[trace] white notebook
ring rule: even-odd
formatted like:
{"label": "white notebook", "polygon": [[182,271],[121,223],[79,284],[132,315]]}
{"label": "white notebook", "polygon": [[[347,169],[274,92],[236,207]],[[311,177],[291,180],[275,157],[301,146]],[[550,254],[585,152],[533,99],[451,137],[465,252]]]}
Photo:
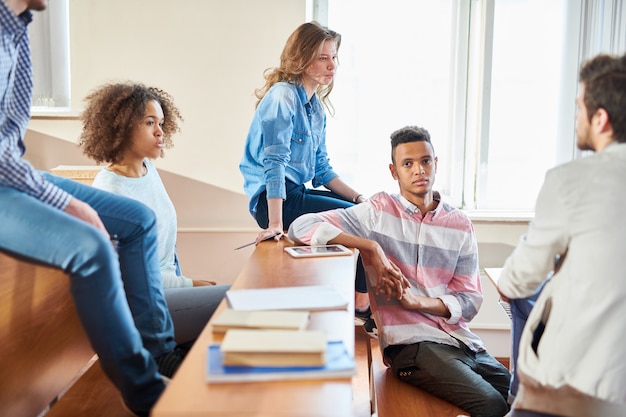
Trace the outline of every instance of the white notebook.
{"label": "white notebook", "polygon": [[228,308],[222,311],[211,319],[212,328],[214,333],[223,333],[230,329],[263,329],[286,330],[302,330],[307,326],[310,314],[306,311],[272,310],[264,310],[260,311],[254,310],[236,310]]}
{"label": "white notebook", "polygon": [[346,309],[348,305],[348,301],[334,288],[330,286],[320,285],[308,286],[284,287],[253,289],[230,290],[225,293],[230,307],[236,310],[305,310],[310,311],[333,310],[339,310]]}

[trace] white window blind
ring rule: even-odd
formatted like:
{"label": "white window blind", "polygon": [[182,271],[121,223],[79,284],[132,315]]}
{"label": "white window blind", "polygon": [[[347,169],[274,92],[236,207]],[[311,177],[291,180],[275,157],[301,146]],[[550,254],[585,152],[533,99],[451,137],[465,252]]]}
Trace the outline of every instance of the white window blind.
{"label": "white window blind", "polygon": [[34,12],[34,19],[29,28],[29,33],[31,41],[31,52],[33,64],[33,79],[34,83],[32,108],[33,112],[56,112],[69,110],[70,104],[70,76],[68,0],[55,0],[48,3],[47,9],[42,12]]}

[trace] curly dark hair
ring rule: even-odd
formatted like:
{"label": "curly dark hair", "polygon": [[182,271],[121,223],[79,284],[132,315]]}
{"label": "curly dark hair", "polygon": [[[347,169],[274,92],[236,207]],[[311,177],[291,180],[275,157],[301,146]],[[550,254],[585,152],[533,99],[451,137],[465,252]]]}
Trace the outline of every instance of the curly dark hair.
{"label": "curly dark hair", "polygon": [[151,100],[155,100],[161,105],[164,115],[164,119],[162,128],[164,148],[173,148],[172,135],[180,131],[178,123],[183,119],[171,96],[161,89],[146,86],[140,83],[127,82],[106,84],[94,90],[85,97],[86,106],[80,116],[83,127],[79,140],[79,144],[84,154],[93,159],[98,163],[118,163],[127,149],[132,145],[131,136],[134,128],[143,119],[146,106]]}

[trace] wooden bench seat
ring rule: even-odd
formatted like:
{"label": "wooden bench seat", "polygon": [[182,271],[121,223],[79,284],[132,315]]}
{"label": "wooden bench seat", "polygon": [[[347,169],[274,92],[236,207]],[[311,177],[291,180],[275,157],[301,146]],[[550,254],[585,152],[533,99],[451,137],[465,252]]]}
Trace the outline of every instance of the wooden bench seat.
{"label": "wooden bench seat", "polygon": [[371,356],[370,377],[370,385],[373,415],[380,417],[397,417],[401,416],[422,417],[455,417],[459,415],[470,415],[462,409],[416,387],[401,381],[391,373],[391,369],[387,368],[383,361],[378,339],[369,338]]}
{"label": "wooden bench seat", "polygon": [[61,270],[33,263],[0,250],[0,357],[4,359],[0,371],[0,416],[36,417],[48,411],[47,416],[95,416],[126,417],[131,415],[123,410],[120,395],[103,373],[76,313],[70,291],[69,277]]}
{"label": "wooden bench seat", "polygon": [[116,388],[105,375],[100,365],[96,361],[80,378],[77,382],[70,387],[63,395],[57,403],[53,405],[45,417],[81,417],[85,416],[96,417],[100,416],[105,417],[132,417],[135,415],[124,407],[121,396]]}
{"label": "wooden bench seat", "polygon": [[77,375],[81,373],[94,355],[90,345],[76,314],[69,290],[69,277],[60,270],[28,262],[0,251],[0,355],[3,359],[3,364],[0,368],[0,415],[11,416],[36,416],[74,381]]}

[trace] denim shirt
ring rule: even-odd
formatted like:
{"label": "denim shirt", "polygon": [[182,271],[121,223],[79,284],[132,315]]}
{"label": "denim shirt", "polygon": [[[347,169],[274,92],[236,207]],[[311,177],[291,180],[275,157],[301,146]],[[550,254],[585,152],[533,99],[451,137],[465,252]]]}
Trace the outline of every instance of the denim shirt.
{"label": "denim shirt", "polygon": [[244,190],[250,199],[249,206],[250,212],[254,217],[259,196],[263,191],[267,190],[267,198],[286,198],[285,178],[297,184],[304,184],[311,181],[314,187],[323,186],[337,176],[329,164],[325,140],[326,124],[326,115],[315,93],[309,101],[303,85],[295,85],[285,82],[279,82],[272,86],[260,102],[255,113],[247,136],[244,154],[239,166],[244,178]]}

